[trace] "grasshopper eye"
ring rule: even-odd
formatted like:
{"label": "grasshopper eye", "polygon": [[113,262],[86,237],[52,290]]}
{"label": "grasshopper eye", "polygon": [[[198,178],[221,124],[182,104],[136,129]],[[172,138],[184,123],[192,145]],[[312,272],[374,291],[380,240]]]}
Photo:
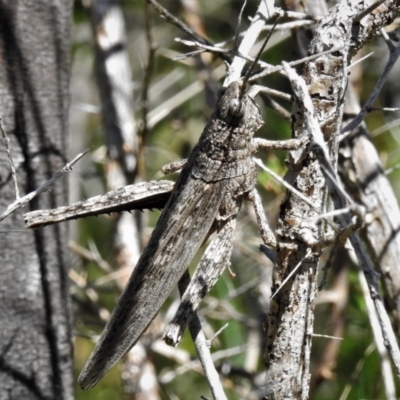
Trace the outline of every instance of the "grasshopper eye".
{"label": "grasshopper eye", "polygon": [[229,110],[231,114],[237,117],[242,117],[244,114],[244,108],[241,100],[237,99],[232,99],[229,106],[230,110]]}

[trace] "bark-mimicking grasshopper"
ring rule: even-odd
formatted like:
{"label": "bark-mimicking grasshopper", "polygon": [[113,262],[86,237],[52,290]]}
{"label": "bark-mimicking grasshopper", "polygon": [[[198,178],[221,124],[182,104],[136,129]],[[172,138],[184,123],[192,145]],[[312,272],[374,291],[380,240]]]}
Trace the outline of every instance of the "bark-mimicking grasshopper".
{"label": "bark-mimicking grasshopper", "polygon": [[[253,139],[254,133],[263,123],[259,108],[250,95],[242,90],[242,82],[232,82],[220,96],[216,109],[181,172],[147,246],[143,252],[119,301],[94,350],[79,377],[79,383],[84,390],[94,386],[113,365],[134,345],[153,319],[171,291],[183,275],[196,252],[210,233],[215,231],[216,235],[208,247],[184,295],[176,316],[188,314],[196,309],[201,299],[215,283],[229,261],[233,246],[233,239],[236,217],[244,199],[250,200],[255,208],[261,235],[265,244],[275,246],[275,238],[268,226],[255,185],[256,181],[255,165],[251,157],[260,147],[270,147],[271,142],[261,139]],[[27,226],[38,226],[76,217],[77,211],[85,207],[90,200],[76,204],[73,212],[69,214],[66,207],[56,218],[57,209],[49,212],[40,220],[40,211],[26,214]],[[121,203],[121,209],[147,208],[141,192],[146,190],[145,184],[131,186],[132,199]],[[161,181],[152,194],[152,207],[161,207],[173,185],[168,181]],[[178,326],[171,323],[165,334],[167,341],[174,343],[178,341],[182,333]],[[118,209],[112,199],[115,192],[100,196],[108,206],[105,212]],[[287,143],[286,148],[298,148],[299,144]],[[83,211],[80,216],[85,216]]]}

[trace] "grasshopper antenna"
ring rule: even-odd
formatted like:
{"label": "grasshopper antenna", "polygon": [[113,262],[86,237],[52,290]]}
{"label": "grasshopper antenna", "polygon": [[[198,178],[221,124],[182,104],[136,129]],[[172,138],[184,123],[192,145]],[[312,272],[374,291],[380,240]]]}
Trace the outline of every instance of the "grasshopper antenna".
{"label": "grasshopper antenna", "polygon": [[244,93],[247,86],[248,81],[251,76],[253,72],[255,67],[260,59],[261,56],[266,46],[269,41],[280,18],[280,15],[278,15],[274,23],[272,28],[267,36],[258,53],[254,61],[251,65],[249,69],[243,79],[243,84],[241,90],[240,97],[242,97]]}
{"label": "grasshopper antenna", "polygon": [[239,12],[237,27],[234,40],[234,44],[233,48],[236,50],[238,47],[238,43],[240,31],[241,22],[243,14],[245,7],[247,4],[247,0],[245,0],[242,6],[240,13]]}

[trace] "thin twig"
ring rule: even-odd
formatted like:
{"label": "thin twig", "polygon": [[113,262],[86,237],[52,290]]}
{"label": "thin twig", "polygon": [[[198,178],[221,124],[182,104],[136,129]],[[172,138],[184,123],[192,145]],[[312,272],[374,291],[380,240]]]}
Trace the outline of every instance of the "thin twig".
{"label": "thin twig", "polygon": [[249,95],[254,98],[260,93],[264,93],[268,95],[277,97],[290,102],[293,100],[293,97],[289,94],[273,89],[258,85],[253,85],[249,91]]}
{"label": "thin twig", "polygon": [[[275,14],[274,0],[261,0],[255,16],[252,21],[249,27],[245,33],[242,41],[238,49],[238,53],[244,55],[248,55],[256,42],[265,24],[265,21]],[[231,64],[226,78],[225,78],[223,86],[226,87],[232,82],[240,79],[245,63],[244,59],[239,57],[235,57]]]}
{"label": "thin twig", "polygon": [[[256,64],[259,62],[260,58],[266,47],[266,46],[270,39],[273,33],[273,29],[268,33],[268,34],[257,54],[254,62],[251,64],[249,69],[244,78],[242,90],[244,91],[246,89],[248,81],[254,69]],[[280,18],[280,16],[278,15],[273,25],[273,28],[276,26]]]}
{"label": "thin twig", "polygon": [[237,23],[235,35],[234,39],[234,43],[233,47],[235,50],[238,46],[238,43],[239,37],[242,18],[244,10],[247,4],[247,0],[245,0],[243,3],[242,7],[239,14]]}
{"label": "thin twig", "polygon": [[[147,2],[153,6],[165,20],[178,28],[187,34],[195,40],[208,45],[214,45],[210,41],[205,38],[194,31],[187,25],[181,21],[173,15],[156,1],[154,0],[147,0]],[[231,60],[223,55],[225,54],[221,54],[221,58],[227,61]]]}
{"label": "thin twig", "polygon": [[308,198],[306,197],[301,193],[284,180],[277,174],[265,165],[262,161],[263,160],[253,157],[253,161],[261,168],[269,174],[287,189],[297,196],[310,207],[315,211],[320,214],[322,215],[322,211],[320,208],[316,207],[314,203]]}
{"label": "thin twig", "polygon": [[318,337],[330,339],[339,340],[344,340],[344,338],[333,336],[328,335],[318,334],[313,333],[312,336],[314,337]]}
{"label": "thin twig", "polygon": [[321,291],[326,285],[328,277],[328,274],[334,259],[337,253],[338,248],[339,246],[340,240],[339,236],[337,236],[333,245],[330,250],[328,259],[322,269],[322,278],[318,286],[318,290]]}
{"label": "thin twig", "polygon": [[203,43],[212,44],[208,40],[195,32],[187,25],[181,21],[173,15],[156,1],[154,0],[147,0],[147,2],[153,6],[166,21],[174,25],[194,39]]}
{"label": "thin twig", "polygon": [[380,31],[381,35],[384,39],[386,44],[388,47],[390,52],[394,51],[396,46],[394,44],[390,38],[388,34],[384,28],[381,28]]}
{"label": "thin twig", "polygon": [[[258,79],[269,75],[278,72],[284,74],[282,75],[286,75],[284,71],[284,66],[282,65],[272,67],[268,67],[264,70],[260,72],[255,74],[251,77],[250,76],[249,82],[252,82]],[[305,57],[299,60],[294,61],[287,63],[285,63],[291,67],[296,66],[297,66],[320,57],[324,55],[339,51],[339,48],[334,48],[329,50],[307,57]]]}
{"label": "thin twig", "polygon": [[397,112],[400,111],[400,108],[383,107],[371,107],[369,111],[371,112],[374,111],[393,112]]}
{"label": "thin twig", "polygon": [[[261,66],[264,70],[249,77],[248,81],[253,82],[260,78],[276,73],[280,73],[285,76],[286,74],[283,65],[274,66],[265,62],[252,57],[241,51],[241,47],[239,50],[219,47],[215,45],[209,45],[196,41],[184,40],[176,37],[175,41],[183,44],[189,47],[198,47],[204,51],[205,51],[217,54],[229,54],[235,56],[235,59],[242,59],[242,63],[244,67],[245,60]],[[338,48],[334,48],[317,54],[287,63],[291,67],[297,66],[324,55],[338,51]],[[193,52],[178,57],[187,57],[188,55],[197,54],[197,52]]]}
{"label": "thin twig", "polygon": [[317,22],[322,19],[321,18],[320,16],[316,16],[309,14],[293,11],[278,9],[276,11],[277,15],[278,13],[281,17],[288,18],[298,20],[308,20],[316,22]]}
{"label": "thin twig", "polygon": [[264,93],[260,93],[260,96],[264,103],[266,107],[268,107],[274,111],[281,117],[285,120],[289,122],[291,122],[291,114],[282,106],[277,102]]}
{"label": "thin twig", "polygon": [[[214,400],[227,400],[227,398],[222,387],[217,370],[216,370],[211,356],[209,344],[202,330],[200,320],[197,313],[193,312],[189,324],[189,330],[205,375],[210,388],[210,390]],[[182,297],[190,282],[190,276],[188,271],[186,271],[178,284],[179,291]]]}
{"label": "thin twig", "polygon": [[336,210],[332,210],[328,212],[326,212],[320,215],[314,216],[316,217],[311,218],[311,220],[316,221],[323,219],[331,218],[337,216],[345,214],[349,214],[352,210],[352,208],[351,207],[347,207],[345,208]]}
{"label": "thin twig", "polygon": [[373,300],[378,317],[383,341],[390,354],[398,376],[400,376],[400,352],[390,319],[385,308],[381,297],[379,293],[379,287],[377,279],[377,275],[373,268],[371,261],[364,248],[358,234],[355,233],[350,236],[350,241],[353,246],[356,255],[363,270],[369,288],[371,299]]}
{"label": "thin twig", "polygon": [[74,164],[91,150],[91,148],[84,152],[77,155],[71,162],[66,164],[62,169],[55,173],[51,179],[42,184],[39,188],[32,192],[20,198],[13,203],[8,206],[6,211],[0,216],[0,222],[6,218],[12,213],[18,209],[24,206],[39,194],[47,190],[49,186],[50,186],[58,179],[66,173],[71,172]]}
{"label": "thin twig", "polygon": [[271,297],[271,301],[278,293],[290,279],[294,274],[300,267],[305,260],[310,256],[312,251],[311,248],[308,248],[306,253],[302,259],[299,262],[287,276],[281,284],[272,295]]}
{"label": "thin twig", "polygon": [[347,383],[340,396],[339,400],[347,400],[350,392],[352,388],[352,384],[353,385],[360,380],[360,375],[364,373],[364,369],[365,361],[372,353],[374,349],[375,351],[375,345],[373,341],[367,348],[364,352],[363,357],[359,359],[359,360],[356,366],[349,379],[350,381],[351,382]]}
{"label": "thin twig", "polygon": [[[251,57],[241,53],[241,52],[234,48],[232,49],[224,48],[213,45],[204,44],[200,42],[196,41],[186,40],[179,38],[175,38],[175,42],[183,44],[189,47],[196,47],[200,48],[204,52],[208,52],[216,54],[228,54],[237,57],[241,58],[246,61],[248,61],[254,64],[256,60]],[[257,60],[257,62],[261,67],[266,68],[272,67],[263,61]],[[190,53],[187,53],[179,58],[183,57],[187,58],[188,55],[197,55],[199,52],[194,52]]]}
{"label": "thin twig", "polygon": [[7,153],[7,156],[9,161],[12,179],[14,186],[17,201],[20,197],[19,190],[17,180],[16,170],[14,164],[12,156],[10,149],[10,141],[7,135],[3,124],[3,120],[1,116],[0,117],[0,129],[1,129],[5,144]]}
{"label": "thin twig", "polygon": [[386,176],[390,174],[399,169],[400,169],[400,163],[399,163],[394,166],[385,170],[384,172]]}
{"label": "thin twig", "polygon": [[374,130],[370,133],[371,137],[375,137],[381,134],[389,131],[393,129],[398,127],[400,124],[400,118],[396,118],[398,119],[393,120]]}
{"label": "thin twig", "polygon": [[157,46],[155,44],[152,32],[152,17],[149,6],[145,2],[145,21],[147,49],[148,52],[147,63],[145,67],[143,83],[141,91],[141,111],[142,119],[140,127],[138,131],[139,142],[138,149],[138,174],[143,180],[144,172],[144,142],[149,131],[148,118],[149,120],[149,92],[151,77],[153,70],[156,50]]}
{"label": "thin twig", "polygon": [[263,31],[269,31],[273,29],[277,31],[289,30],[297,28],[304,28],[309,26],[310,25],[315,24],[315,21],[309,20],[298,20],[300,21],[295,21],[278,24],[277,24],[275,28],[274,29],[274,25],[265,25],[263,29]]}
{"label": "thin twig", "polygon": [[207,341],[208,347],[211,347],[213,341],[229,326],[229,323],[225,323],[216,333],[215,331],[214,335]]}
{"label": "thin twig", "polygon": [[385,2],[387,0],[379,0],[369,6],[354,17],[354,23],[359,23],[363,18],[369,14],[375,9]]}
{"label": "thin twig", "polygon": [[388,61],[383,72],[365,104],[362,108],[358,114],[347,126],[342,129],[340,140],[342,140],[346,136],[345,134],[355,129],[363,120],[366,115],[369,111],[380,92],[389,75],[397,60],[400,55],[400,44],[391,53]]}
{"label": "thin twig", "polygon": [[18,234],[25,233],[25,234],[29,232],[29,231],[25,229],[23,230],[0,230],[0,234]]}
{"label": "thin twig", "polygon": [[[194,96],[204,90],[204,86],[202,82],[196,81],[191,84],[175,95],[171,97],[163,103],[148,113],[148,128],[151,129],[158,123],[171,113],[171,111],[178,107],[186,101]],[[221,65],[211,72],[214,79],[220,79],[224,75],[225,69],[224,65]]]}
{"label": "thin twig", "polygon": [[95,262],[100,268],[104,272],[108,274],[112,273],[114,271],[111,267],[101,256],[97,249],[97,248],[93,242],[89,242],[89,250],[74,241],[70,241],[68,245],[72,252],[73,252],[85,260]]}
{"label": "thin twig", "polygon": [[[211,44],[211,45],[207,44],[197,41],[188,40],[179,38],[175,38],[174,41],[178,43],[184,44],[185,46],[192,47],[197,47],[203,50],[203,51],[207,51],[213,53],[223,53],[235,55],[241,57],[246,57],[245,55],[241,55],[236,51],[238,50],[219,47],[215,45]],[[184,55],[187,56],[187,54]]]}
{"label": "thin twig", "polygon": [[374,305],[374,303],[370,296],[366,279],[361,270],[359,268],[358,276],[364,299],[367,311],[374,337],[374,339],[378,353],[380,357],[382,378],[384,385],[387,400],[396,400],[396,393],[393,376],[392,369],[390,364],[388,352],[384,344],[379,322],[377,314]]}
{"label": "thin twig", "polygon": [[[199,363],[198,359],[193,361],[187,362],[180,367],[175,369],[174,371],[167,372],[160,377],[160,382],[165,384],[171,382],[177,376],[181,375],[189,370],[194,369]],[[230,348],[224,350],[218,351],[212,354],[212,359],[214,362],[223,359],[241,354],[245,351],[248,346],[248,344]]]}
{"label": "thin twig", "polygon": [[363,57],[358,59],[350,64],[347,68],[348,71],[350,71],[350,69],[359,63],[364,61],[368,58],[374,54],[374,52],[371,52],[369,53]]}

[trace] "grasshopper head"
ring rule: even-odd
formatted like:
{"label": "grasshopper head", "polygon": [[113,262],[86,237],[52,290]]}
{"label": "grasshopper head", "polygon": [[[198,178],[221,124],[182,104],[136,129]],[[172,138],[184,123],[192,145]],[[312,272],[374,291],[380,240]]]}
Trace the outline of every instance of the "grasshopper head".
{"label": "grasshopper head", "polygon": [[227,88],[221,90],[218,108],[220,114],[222,119],[226,119],[230,117],[239,118],[243,117],[245,112],[244,101],[243,96],[241,96],[241,92],[242,82],[235,81],[230,84]]}

